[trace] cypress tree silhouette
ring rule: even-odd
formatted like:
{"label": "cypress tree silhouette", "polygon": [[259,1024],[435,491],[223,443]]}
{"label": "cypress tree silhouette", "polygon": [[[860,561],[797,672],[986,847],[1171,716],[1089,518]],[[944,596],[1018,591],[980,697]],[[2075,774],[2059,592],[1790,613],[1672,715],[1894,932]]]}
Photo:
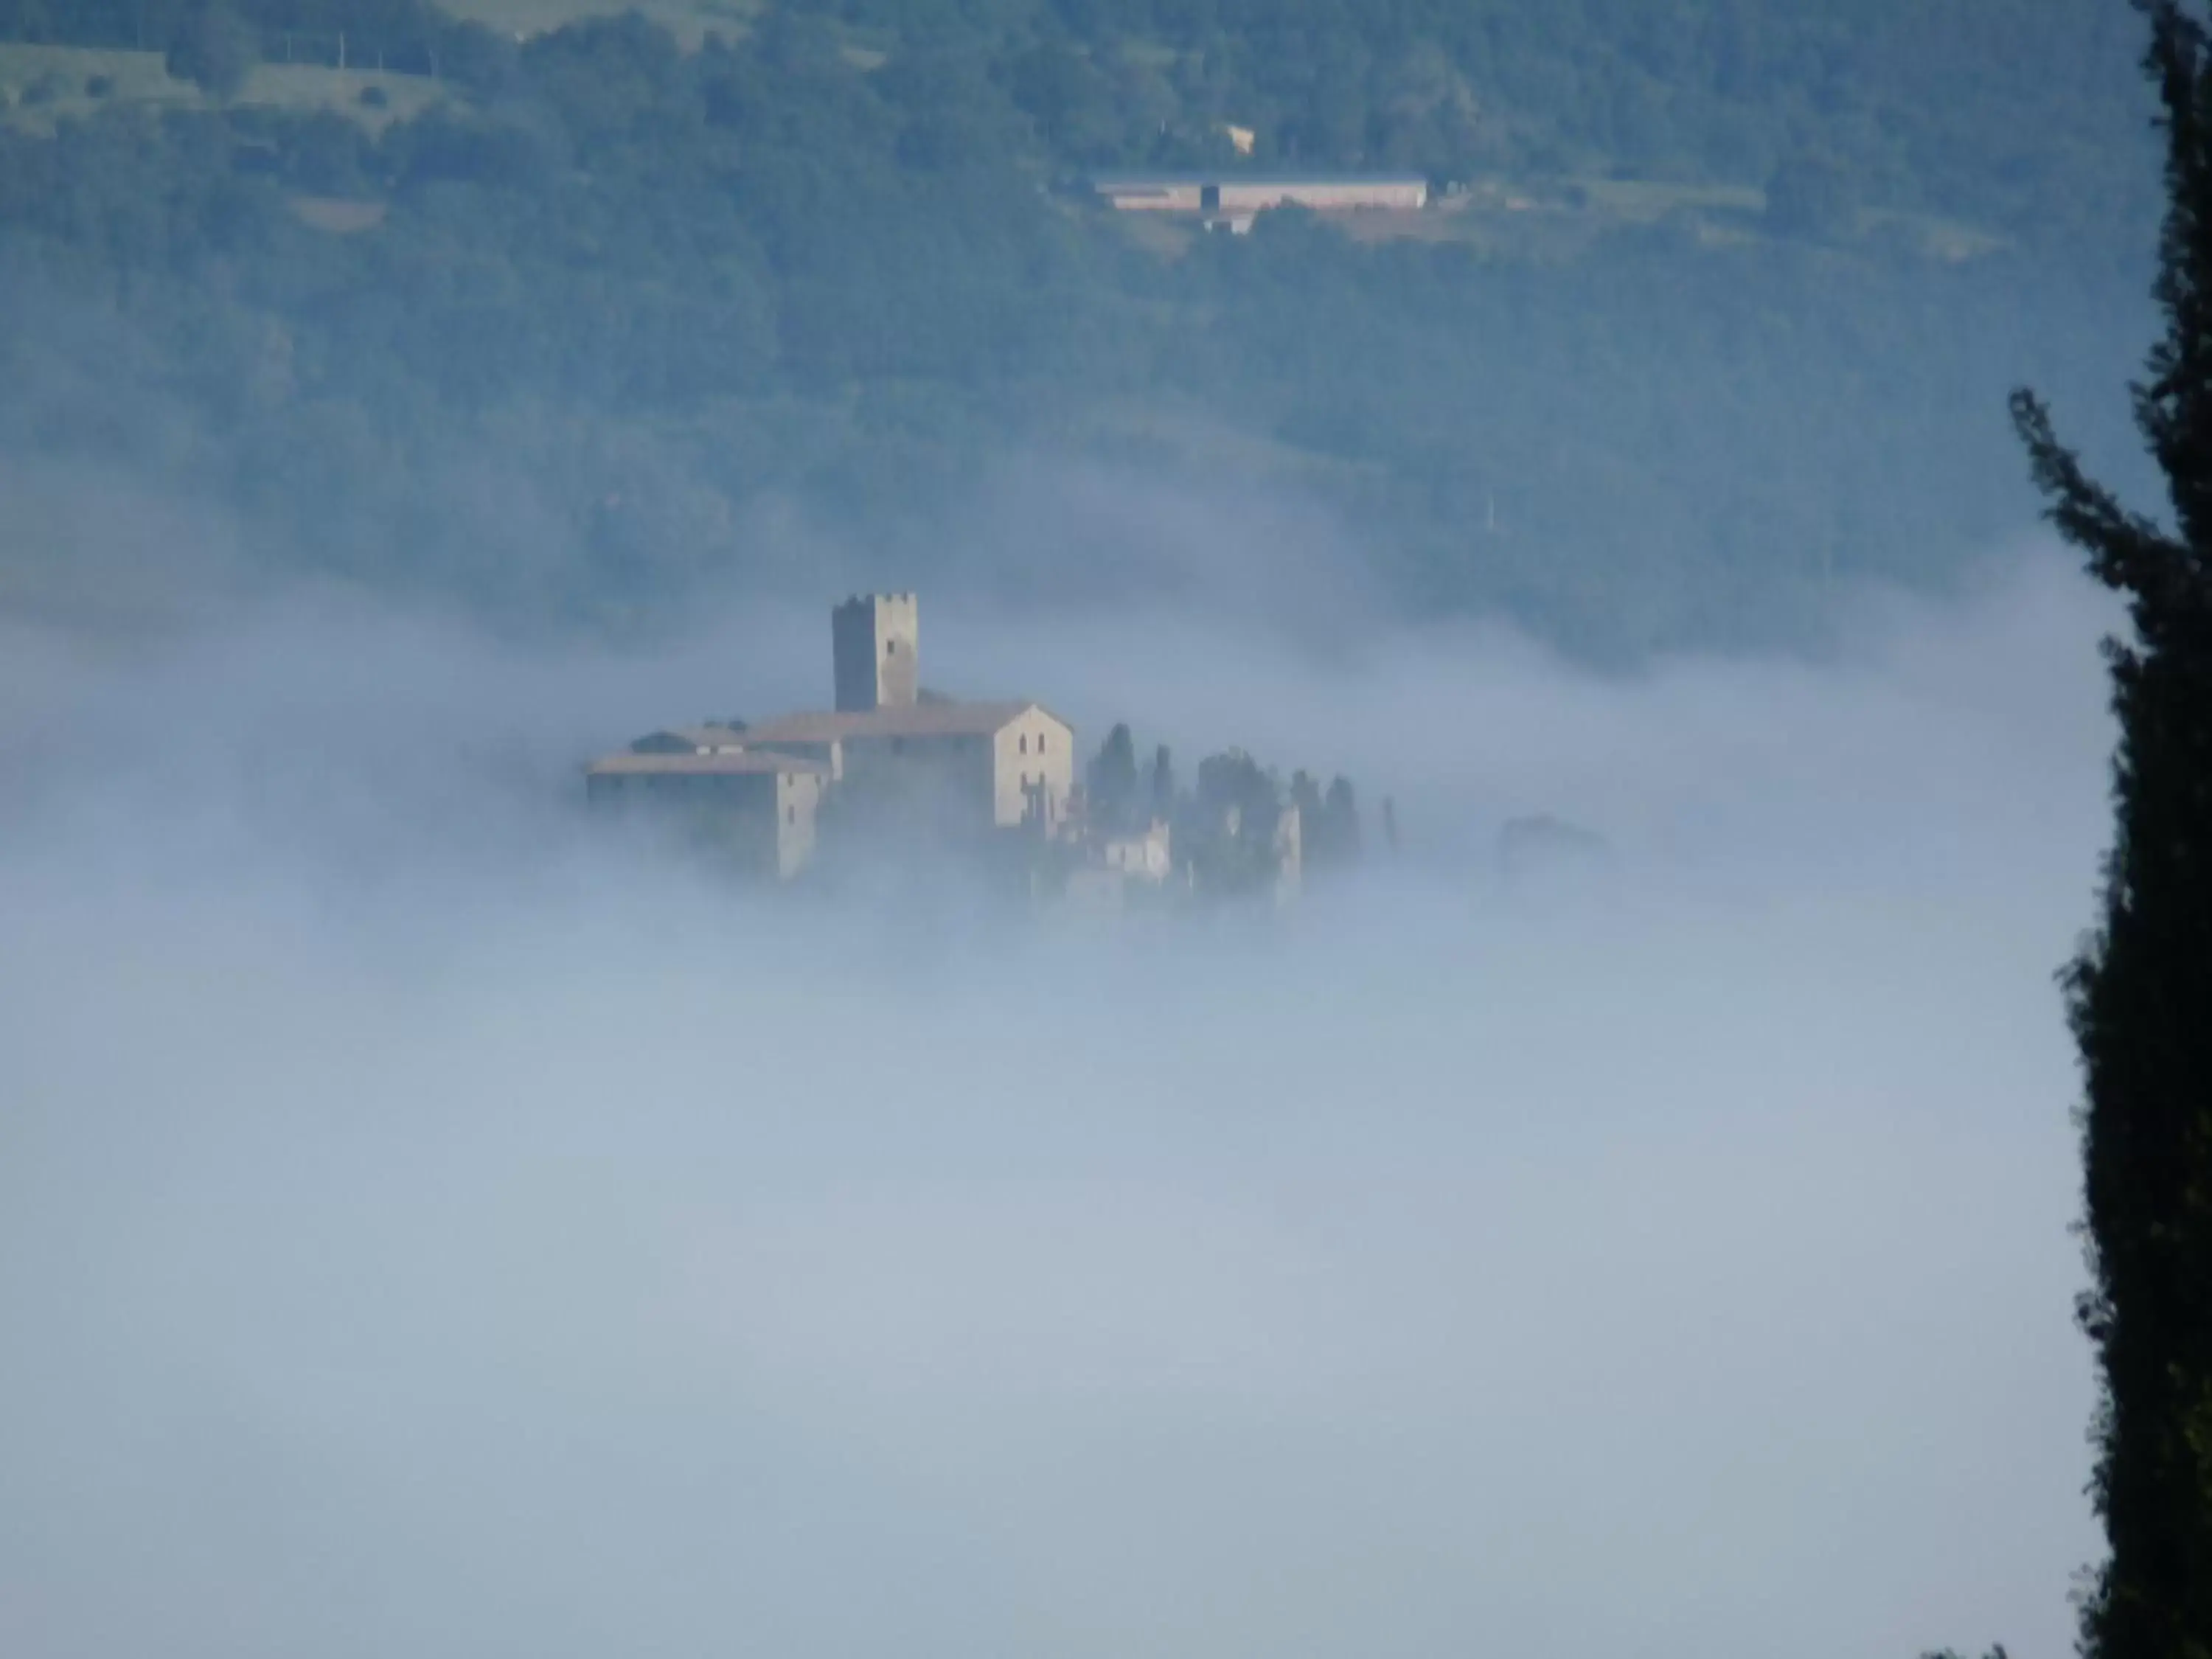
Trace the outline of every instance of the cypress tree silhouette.
{"label": "cypress tree silhouette", "polygon": [[2086,555],[2090,573],[2128,599],[2131,636],[2105,642],[2120,733],[2113,769],[2115,836],[2105,865],[2101,922],[2063,976],[2083,1072],[2084,1224],[2094,1281],[2078,1311],[2102,1370],[2093,1492],[2110,1552],[2081,1594],[2081,1650],[2091,1659],[2212,1659],[2212,72],[2204,25],[2177,0],[2135,0],[2152,25],[2145,68],[2161,97],[2168,202],[2155,291],[2166,326],[2132,394],[2136,425],[2166,478],[2174,528],[2126,508],[2057,441],[2047,410],[2029,391],[2015,392],[2011,410],[2053,525]]}

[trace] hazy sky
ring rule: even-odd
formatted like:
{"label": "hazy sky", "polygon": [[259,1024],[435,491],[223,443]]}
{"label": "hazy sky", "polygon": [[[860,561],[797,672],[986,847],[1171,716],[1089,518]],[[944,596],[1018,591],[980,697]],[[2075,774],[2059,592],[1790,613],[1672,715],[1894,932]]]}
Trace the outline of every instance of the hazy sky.
{"label": "hazy sky", "polygon": [[[1326,654],[1289,618],[1201,603],[1097,617],[924,594],[925,678],[963,692],[1040,695],[1097,735],[1118,714],[1185,757],[1231,741],[1398,797],[1409,847],[1397,870],[1280,924],[1107,939],[738,899],[595,842],[574,815],[574,762],[654,723],[820,702],[829,630],[818,610],[732,609],[693,640],[648,657],[546,656],[325,599],[242,611],[129,657],[20,630],[0,643],[0,1651],[27,1659],[951,1655],[1422,1656],[1451,1653],[1868,1656],[2002,1640],[2024,1656],[2066,1644],[2069,1576],[2096,1547],[2085,1499],[2087,1355],[2072,1329],[2075,1080],[2051,975],[2089,915],[2109,736],[2094,642],[2110,615],[2052,554],[2025,550],[1954,602],[1864,602],[1830,661],[1680,660],[1601,678],[1497,629],[1354,629]],[[1503,818],[1549,810],[1608,837],[1609,870],[1534,890],[1503,885],[1488,854]]]}

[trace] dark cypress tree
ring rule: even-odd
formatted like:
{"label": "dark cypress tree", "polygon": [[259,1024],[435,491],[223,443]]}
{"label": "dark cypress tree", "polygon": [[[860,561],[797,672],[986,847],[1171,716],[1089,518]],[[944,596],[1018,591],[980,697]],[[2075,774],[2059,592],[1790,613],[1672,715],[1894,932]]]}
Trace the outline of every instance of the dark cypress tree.
{"label": "dark cypress tree", "polygon": [[1093,818],[1101,830],[1117,834],[1131,828],[1140,809],[1139,769],[1130,729],[1126,724],[1115,724],[1087,770],[1087,785]]}
{"label": "dark cypress tree", "polygon": [[1327,793],[1323,822],[1323,838],[1327,862],[1346,865],[1357,863],[1361,854],[1361,832],[1355,792],[1351,781],[1340,775],[1334,779]]}
{"label": "dark cypress tree", "polygon": [[2054,525],[2086,555],[2089,571],[2129,601],[2130,636],[2106,642],[2120,734],[2113,769],[2116,831],[2106,866],[2101,923],[2065,975],[2070,1017],[2084,1069],[2085,1223],[2094,1285],[2080,1301],[2081,1324],[2095,1346],[2103,1378],[2094,1492],[2111,1553],[2082,1597],[2081,1650],[2091,1659],[2204,1659],[2212,1655],[2212,70],[2204,26],[2176,0],[2136,0],[2153,26],[2146,66],[2162,99],[2168,205],[2156,291],[2166,326],[2132,393],[2137,425],[2167,479],[2174,528],[2125,508],[2057,441],[2046,410],[2031,392],[2015,392],[2012,410]]}

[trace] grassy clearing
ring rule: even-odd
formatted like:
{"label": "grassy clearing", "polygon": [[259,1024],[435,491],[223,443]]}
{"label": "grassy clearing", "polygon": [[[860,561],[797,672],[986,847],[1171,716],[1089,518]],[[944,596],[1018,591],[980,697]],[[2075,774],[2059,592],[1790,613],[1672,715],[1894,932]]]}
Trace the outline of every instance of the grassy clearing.
{"label": "grassy clearing", "polygon": [[1755,186],[1710,184],[1686,184],[1587,177],[1565,181],[1566,192],[1589,210],[1621,222],[1651,223],[1678,210],[1758,214],[1765,210],[1765,192]]}
{"label": "grassy clearing", "polygon": [[[206,108],[210,101],[191,83],[169,77],[159,52],[0,44],[0,118],[32,131],[50,131],[59,119],[88,116],[106,104]],[[334,110],[373,128],[416,114],[446,94],[444,89],[424,77],[306,65],[263,64],[252,70],[236,102],[242,105]],[[386,101],[380,109],[362,104],[362,92],[372,86],[381,89]],[[95,95],[93,86],[105,81],[104,93]]]}
{"label": "grassy clearing", "polygon": [[[195,86],[168,76],[160,52],[0,43],[0,120],[35,131],[50,132],[60,119],[85,117],[109,101],[191,109],[206,107],[210,101]],[[447,94],[437,84],[420,76],[383,73],[372,65],[338,70],[325,65],[267,64],[252,70],[238,104],[334,109],[374,129],[413,116]],[[586,17],[618,15],[634,9],[666,27],[688,46],[696,47],[710,30],[739,36],[760,10],[763,0],[449,0],[449,12],[522,37]],[[383,89],[382,107],[363,106],[361,94],[371,86]],[[88,88],[104,83],[98,95]]]}
{"label": "grassy clearing", "polygon": [[[198,106],[204,101],[194,87],[167,76],[161,53],[0,43],[0,102],[6,119],[21,126],[49,131],[58,118],[88,114],[106,101]],[[103,78],[109,82],[105,98],[94,95],[88,87]]]}
{"label": "grassy clearing", "polygon": [[[307,109],[331,108],[378,131],[394,121],[409,118],[450,95],[448,89],[424,76],[350,69],[341,70],[311,65],[264,64],[252,72],[237,103]],[[382,108],[363,106],[362,94],[371,86],[381,89],[386,99]]]}
{"label": "grassy clearing", "polygon": [[634,9],[669,28],[684,45],[696,47],[711,29],[732,37],[741,34],[763,7],[763,0],[445,0],[445,9],[450,13],[520,37],[544,32],[584,17],[618,15]]}

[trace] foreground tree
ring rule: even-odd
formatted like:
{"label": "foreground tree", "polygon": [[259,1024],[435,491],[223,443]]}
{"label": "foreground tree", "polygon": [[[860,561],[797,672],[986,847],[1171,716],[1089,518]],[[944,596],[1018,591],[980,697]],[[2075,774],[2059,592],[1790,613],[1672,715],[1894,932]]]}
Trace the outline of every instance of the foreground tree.
{"label": "foreground tree", "polygon": [[2012,410],[2055,526],[2085,553],[2092,574],[2129,601],[2131,637],[2106,641],[2120,733],[2114,768],[2115,836],[2106,867],[2101,925],[2066,973],[2071,1021],[2083,1064],[2086,1227],[2094,1282],[2079,1310],[2103,1372],[2094,1492],[2111,1553],[2082,1598],[2081,1650],[2092,1659],[2203,1659],[2212,1655],[2212,72],[2204,25],[2175,0],[2136,0],[2153,26],[2146,66],[2160,91],[2169,202],[2156,291],[2166,326],[2133,394],[2136,422],[2168,484],[2174,528],[2125,508],[2057,440],[2046,410],[2031,392],[2015,392]]}

